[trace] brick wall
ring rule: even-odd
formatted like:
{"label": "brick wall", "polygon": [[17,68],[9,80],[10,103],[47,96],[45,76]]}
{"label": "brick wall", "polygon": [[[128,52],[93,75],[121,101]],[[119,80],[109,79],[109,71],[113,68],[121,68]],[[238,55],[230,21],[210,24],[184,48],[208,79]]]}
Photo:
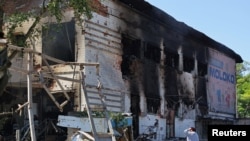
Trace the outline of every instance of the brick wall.
{"label": "brick wall", "polygon": [[6,14],[9,14],[14,13],[18,11],[24,12],[33,9],[31,8],[35,8],[37,7],[41,4],[43,0],[5,0],[4,4],[3,5],[3,9]]}

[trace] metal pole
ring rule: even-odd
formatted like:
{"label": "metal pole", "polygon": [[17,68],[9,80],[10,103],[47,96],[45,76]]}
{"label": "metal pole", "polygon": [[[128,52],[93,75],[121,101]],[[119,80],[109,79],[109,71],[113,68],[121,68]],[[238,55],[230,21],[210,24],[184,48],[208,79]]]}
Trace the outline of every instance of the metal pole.
{"label": "metal pole", "polygon": [[28,58],[27,69],[29,73],[27,75],[27,84],[28,100],[28,113],[29,121],[30,131],[31,141],[36,141],[36,137],[35,133],[34,122],[33,117],[34,117],[33,113],[33,109],[31,108],[33,108],[32,103],[33,105],[32,94],[32,83],[31,79],[32,77],[31,73],[33,68],[32,62],[33,58],[32,57],[32,53],[28,53],[28,57],[26,58]]}

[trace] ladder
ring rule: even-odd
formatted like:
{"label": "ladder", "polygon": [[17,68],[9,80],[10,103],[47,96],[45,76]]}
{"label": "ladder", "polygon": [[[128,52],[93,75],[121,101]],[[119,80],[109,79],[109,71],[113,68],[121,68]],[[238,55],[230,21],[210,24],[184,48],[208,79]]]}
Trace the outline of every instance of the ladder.
{"label": "ladder", "polygon": [[[93,120],[92,111],[90,107],[85,84],[84,77],[83,66],[81,66],[80,69],[80,79],[82,80],[81,86],[82,84],[83,95],[85,100],[87,113],[88,113],[88,117],[90,122],[93,134],[95,141],[98,141],[99,139],[99,138],[96,131],[95,125]],[[109,114],[107,108],[106,102],[105,101],[105,97],[101,90],[102,88],[102,86],[99,80],[98,81],[98,85],[97,87],[100,99],[105,113],[105,117],[109,128],[109,130],[111,134],[112,141],[116,141],[115,134],[114,136],[114,132],[111,122],[111,118],[110,120]]]}
{"label": "ladder", "polygon": [[53,79],[54,80],[56,81],[64,95],[66,99],[66,100],[60,104],[58,102],[55,97],[54,97],[52,93],[46,84],[45,81],[43,73],[40,71],[38,71],[39,77],[40,79],[39,80],[42,85],[44,89],[50,97],[52,100],[56,105],[59,109],[61,111],[63,111],[63,107],[70,101],[70,98],[68,94],[67,94],[59,80],[52,70],[48,62],[45,57],[42,57],[42,58],[48,69]]}

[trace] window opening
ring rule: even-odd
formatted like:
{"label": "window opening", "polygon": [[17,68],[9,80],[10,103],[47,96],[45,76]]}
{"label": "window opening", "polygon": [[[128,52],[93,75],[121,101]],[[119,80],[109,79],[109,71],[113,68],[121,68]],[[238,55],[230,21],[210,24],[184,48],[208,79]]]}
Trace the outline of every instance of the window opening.
{"label": "window opening", "polygon": [[160,50],[161,52],[160,48],[155,45],[148,43],[145,48],[144,51],[144,57],[155,62],[156,63],[160,63],[161,54]]}
{"label": "window opening", "polygon": [[121,69],[123,77],[124,76],[126,76],[134,74],[134,70],[135,71],[132,66],[133,66],[135,62],[136,64],[136,60],[141,58],[140,51],[141,53],[141,41],[137,39],[134,39],[130,37],[122,35],[124,36],[122,36],[123,54],[122,58],[123,60],[121,64]]}
{"label": "window opening", "polygon": [[[52,24],[48,25],[48,28],[45,28],[45,26],[42,30],[42,46],[43,44],[42,52],[45,54],[58,59],[65,61],[74,62],[75,60],[75,35],[75,22],[73,21],[69,21],[71,22],[67,22],[58,24]],[[57,64],[54,62],[49,61],[47,62],[51,65]]]}
{"label": "window opening", "polygon": [[199,76],[203,76],[207,75],[207,64],[202,63],[198,62],[198,74]]}
{"label": "window opening", "polygon": [[194,59],[189,58],[184,56],[183,59],[184,59],[183,62],[184,67],[183,68],[185,72],[187,72],[191,73],[192,70],[194,70]]}
{"label": "window opening", "polygon": [[171,67],[177,69],[178,69],[179,61],[179,56],[176,52],[176,54],[171,52],[165,52],[166,57],[165,61],[165,65],[169,67]]}

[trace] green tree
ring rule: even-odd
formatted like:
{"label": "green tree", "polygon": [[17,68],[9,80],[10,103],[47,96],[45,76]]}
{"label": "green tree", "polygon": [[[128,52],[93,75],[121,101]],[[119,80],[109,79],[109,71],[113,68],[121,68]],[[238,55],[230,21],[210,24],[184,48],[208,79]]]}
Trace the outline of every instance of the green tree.
{"label": "green tree", "polygon": [[237,98],[238,103],[237,105],[239,117],[243,118],[250,117],[250,63],[245,61],[243,63],[239,64],[237,64],[236,71],[237,85],[236,83],[237,89]]}
{"label": "green tree", "polygon": [[[31,19],[33,19],[33,23],[29,30],[28,31],[24,36],[23,40],[24,42],[24,46],[28,44],[25,44],[28,38],[32,38],[37,37],[37,36],[40,32],[37,28],[36,30],[36,25],[39,24],[40,20],[44,17],[55,17],[57,23],[58,23],[62,22],[63,16],[63,12],[68,9],[72,9],[74,12],[74,18],[76,22],[77,22],[80,26],[82,22],[86,17],[88,19],[92,17],[92,12],[98,10],[95,6],[98,1],[99,3],[99,0],[53,0],[47,1],[49,0],[43,0],[42,5],[38,5],[33,7],[29,7],[25,10],[19,11],[12,11],[8,9],[4,8],[11,2],[13,3],[13,1],[1,0],[0,5],[0,24],[3,25],[3,22],[1,22],[3,18],[3,14],[1,14],[1,10],[5,13],[4,22],[8,23],[7,30],[8,32],[6,37],[12,44],[17,45],[17,43],[13,34],[15,29],[18,27],[22,26],[22,23]],[[17,2],[21,0],[19,0],[14,0],[14,2]],[[25,2],[29,2],[31,1],[27,1]]]}

